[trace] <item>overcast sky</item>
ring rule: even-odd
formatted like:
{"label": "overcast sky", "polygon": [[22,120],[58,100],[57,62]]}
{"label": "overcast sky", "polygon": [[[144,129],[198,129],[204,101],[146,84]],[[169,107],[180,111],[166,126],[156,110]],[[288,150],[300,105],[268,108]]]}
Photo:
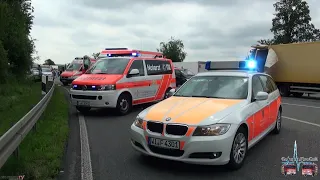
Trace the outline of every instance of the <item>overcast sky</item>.
{"label": "overcast sky", "polygon": [[[161,41],[167,41],[171,36],[183,40],[187,54],[185,61],[230,60],[244,57],[252,45],[259,39],[271,37],[270,31],[274,10],[273,6],[274,0],[137,0],[133,1],[123,0],[108,1],[104,0],[32,0],[35,11],[35,15],[32,37],[37,39],[36,46],[41,63],[46,59],[50,58],[57,64],[70,62],[77,56],[89,55],[108,47],[124,47],[154,51],[158,48]],[[314,25],[320,29],[320,0],[308,0]]]}

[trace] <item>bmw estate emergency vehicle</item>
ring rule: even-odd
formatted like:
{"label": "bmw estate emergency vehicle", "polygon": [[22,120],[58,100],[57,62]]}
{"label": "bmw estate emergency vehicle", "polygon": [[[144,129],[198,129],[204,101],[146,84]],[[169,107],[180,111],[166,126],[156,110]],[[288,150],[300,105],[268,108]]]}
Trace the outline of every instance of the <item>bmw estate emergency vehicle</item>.
{"label": "bmw estate emergency vehicle", "polygon": [[[270,76],[266,74],[252,71],[248,71],[256,65],[255,61],[238,61],[236,62],[207,62],[206,67],[207,70],[217,70],[200,73],[194,76],[184,84],[175,92],[171,90],[172,96],[146,109],[139,113],[131,127],[131,141],[134,149],[143,154],[165,159],[180,161],[187,163],[211,165],[221,165],[228,164],[231,168],[236,169],[241,167],[247,154],[247,150],[272,131],[279,134],[281,127],[281,115],[282,111],[281,98],[277,87]],[[240,69],[247,69],[247,71],[238,70]]]}
{"label": "bmw estate emergency vehicle", "polygon": [[72,103],[81,112],[86,112],[93,108],[116,108],[121,115],[124,115],[130,112],[132,105],[154,102],[164,99],[171,89],[176,87],[175,73],[174,74],[172,61],[163,57],[162,53],[136,50],[130,50],[126,48],[109,48],[102,51],[98,61],[84,74],[72,82],[72,88],[70,91],[70,95]]}

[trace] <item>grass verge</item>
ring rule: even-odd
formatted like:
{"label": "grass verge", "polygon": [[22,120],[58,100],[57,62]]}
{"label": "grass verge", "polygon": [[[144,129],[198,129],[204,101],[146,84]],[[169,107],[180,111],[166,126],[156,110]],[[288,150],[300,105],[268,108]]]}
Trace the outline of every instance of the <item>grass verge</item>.
{"label": "grass verge", "polygon": [[52,98],[42,116],[37,123],[37,130],[28,134],[19,147],[19,158],[11,156],[2,168],[0,172],[0,176],[10,176],[25,175],[25,179],[40,180],[46,180],[55,179],[59,172],[64,151],[65,144],[68,134],[68,103],[64,96],[63,89],[57,86],[52,97]]}
{"label": "grass verge", "polygon": [[41,97],[41,82],[25,81],[23,82],[12,82],[8,84],[4,84],[0,85],[0,118],[1,116],[0,123],[0,137],[28,112],[40,101]]}

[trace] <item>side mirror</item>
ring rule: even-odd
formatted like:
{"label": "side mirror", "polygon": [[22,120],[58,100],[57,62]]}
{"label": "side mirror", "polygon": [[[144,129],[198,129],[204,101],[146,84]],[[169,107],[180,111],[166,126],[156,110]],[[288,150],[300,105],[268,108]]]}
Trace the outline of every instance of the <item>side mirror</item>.
{"label": "side mirror", "polygon": [[267,100],[268,98],[268,93],[260,91],[260,93],[259,91],[255,97],[255,100],[260,101]]}
{"label": "side mirror", "polygon": [[140,73],[138,69],[133,69],[127,74],[129,75],[126,77],[130,77],[135,76],[140,74]]}
{"label": "side mirror", "polygon": [[176,91],[176,89],[170,89],[169,94],[168,92],[168,97],[171,97]]}

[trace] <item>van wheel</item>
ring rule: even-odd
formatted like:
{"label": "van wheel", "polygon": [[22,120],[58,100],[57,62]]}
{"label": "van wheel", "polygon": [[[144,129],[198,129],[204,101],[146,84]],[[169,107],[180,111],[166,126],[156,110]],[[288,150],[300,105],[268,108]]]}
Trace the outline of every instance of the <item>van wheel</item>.
{"label": "van wheel", "polygon": [[168,88],[165,93],[164,96],[163,100],[167,99],[168,97],[169,99],[169,93],[171,89],[169,88]]}
{"label": "van wheel", "polygon": [[132,101],[130,95],[126,94],[121,94],[118,99],[117,103],[117,107],[116,107],[117,109],[119,114],[121,115],[125,115],[129,113],[132,109]]}
{"label": "van wheel", "polygon": [[248,140],[246,130],[242,127],[240,127],[236,133],[235,138],[234,138],[230,154],[230,160],[227,166],[231,169],[234,170],[240,169],[243,165],[244,161],[245,160],[248,147]]}
{"label": "van wheel", "polygon": [[282,124],[282,114],[279,108],[277,116],[276,125],[273,131],[273,133],[278,134],[280,133]]}
{"label": "van wheel", "polygon": [[91,107],[84,107],[76,106],[76,109],[82,113],[84,114],[85,113],[89,112],[91,109]]}

